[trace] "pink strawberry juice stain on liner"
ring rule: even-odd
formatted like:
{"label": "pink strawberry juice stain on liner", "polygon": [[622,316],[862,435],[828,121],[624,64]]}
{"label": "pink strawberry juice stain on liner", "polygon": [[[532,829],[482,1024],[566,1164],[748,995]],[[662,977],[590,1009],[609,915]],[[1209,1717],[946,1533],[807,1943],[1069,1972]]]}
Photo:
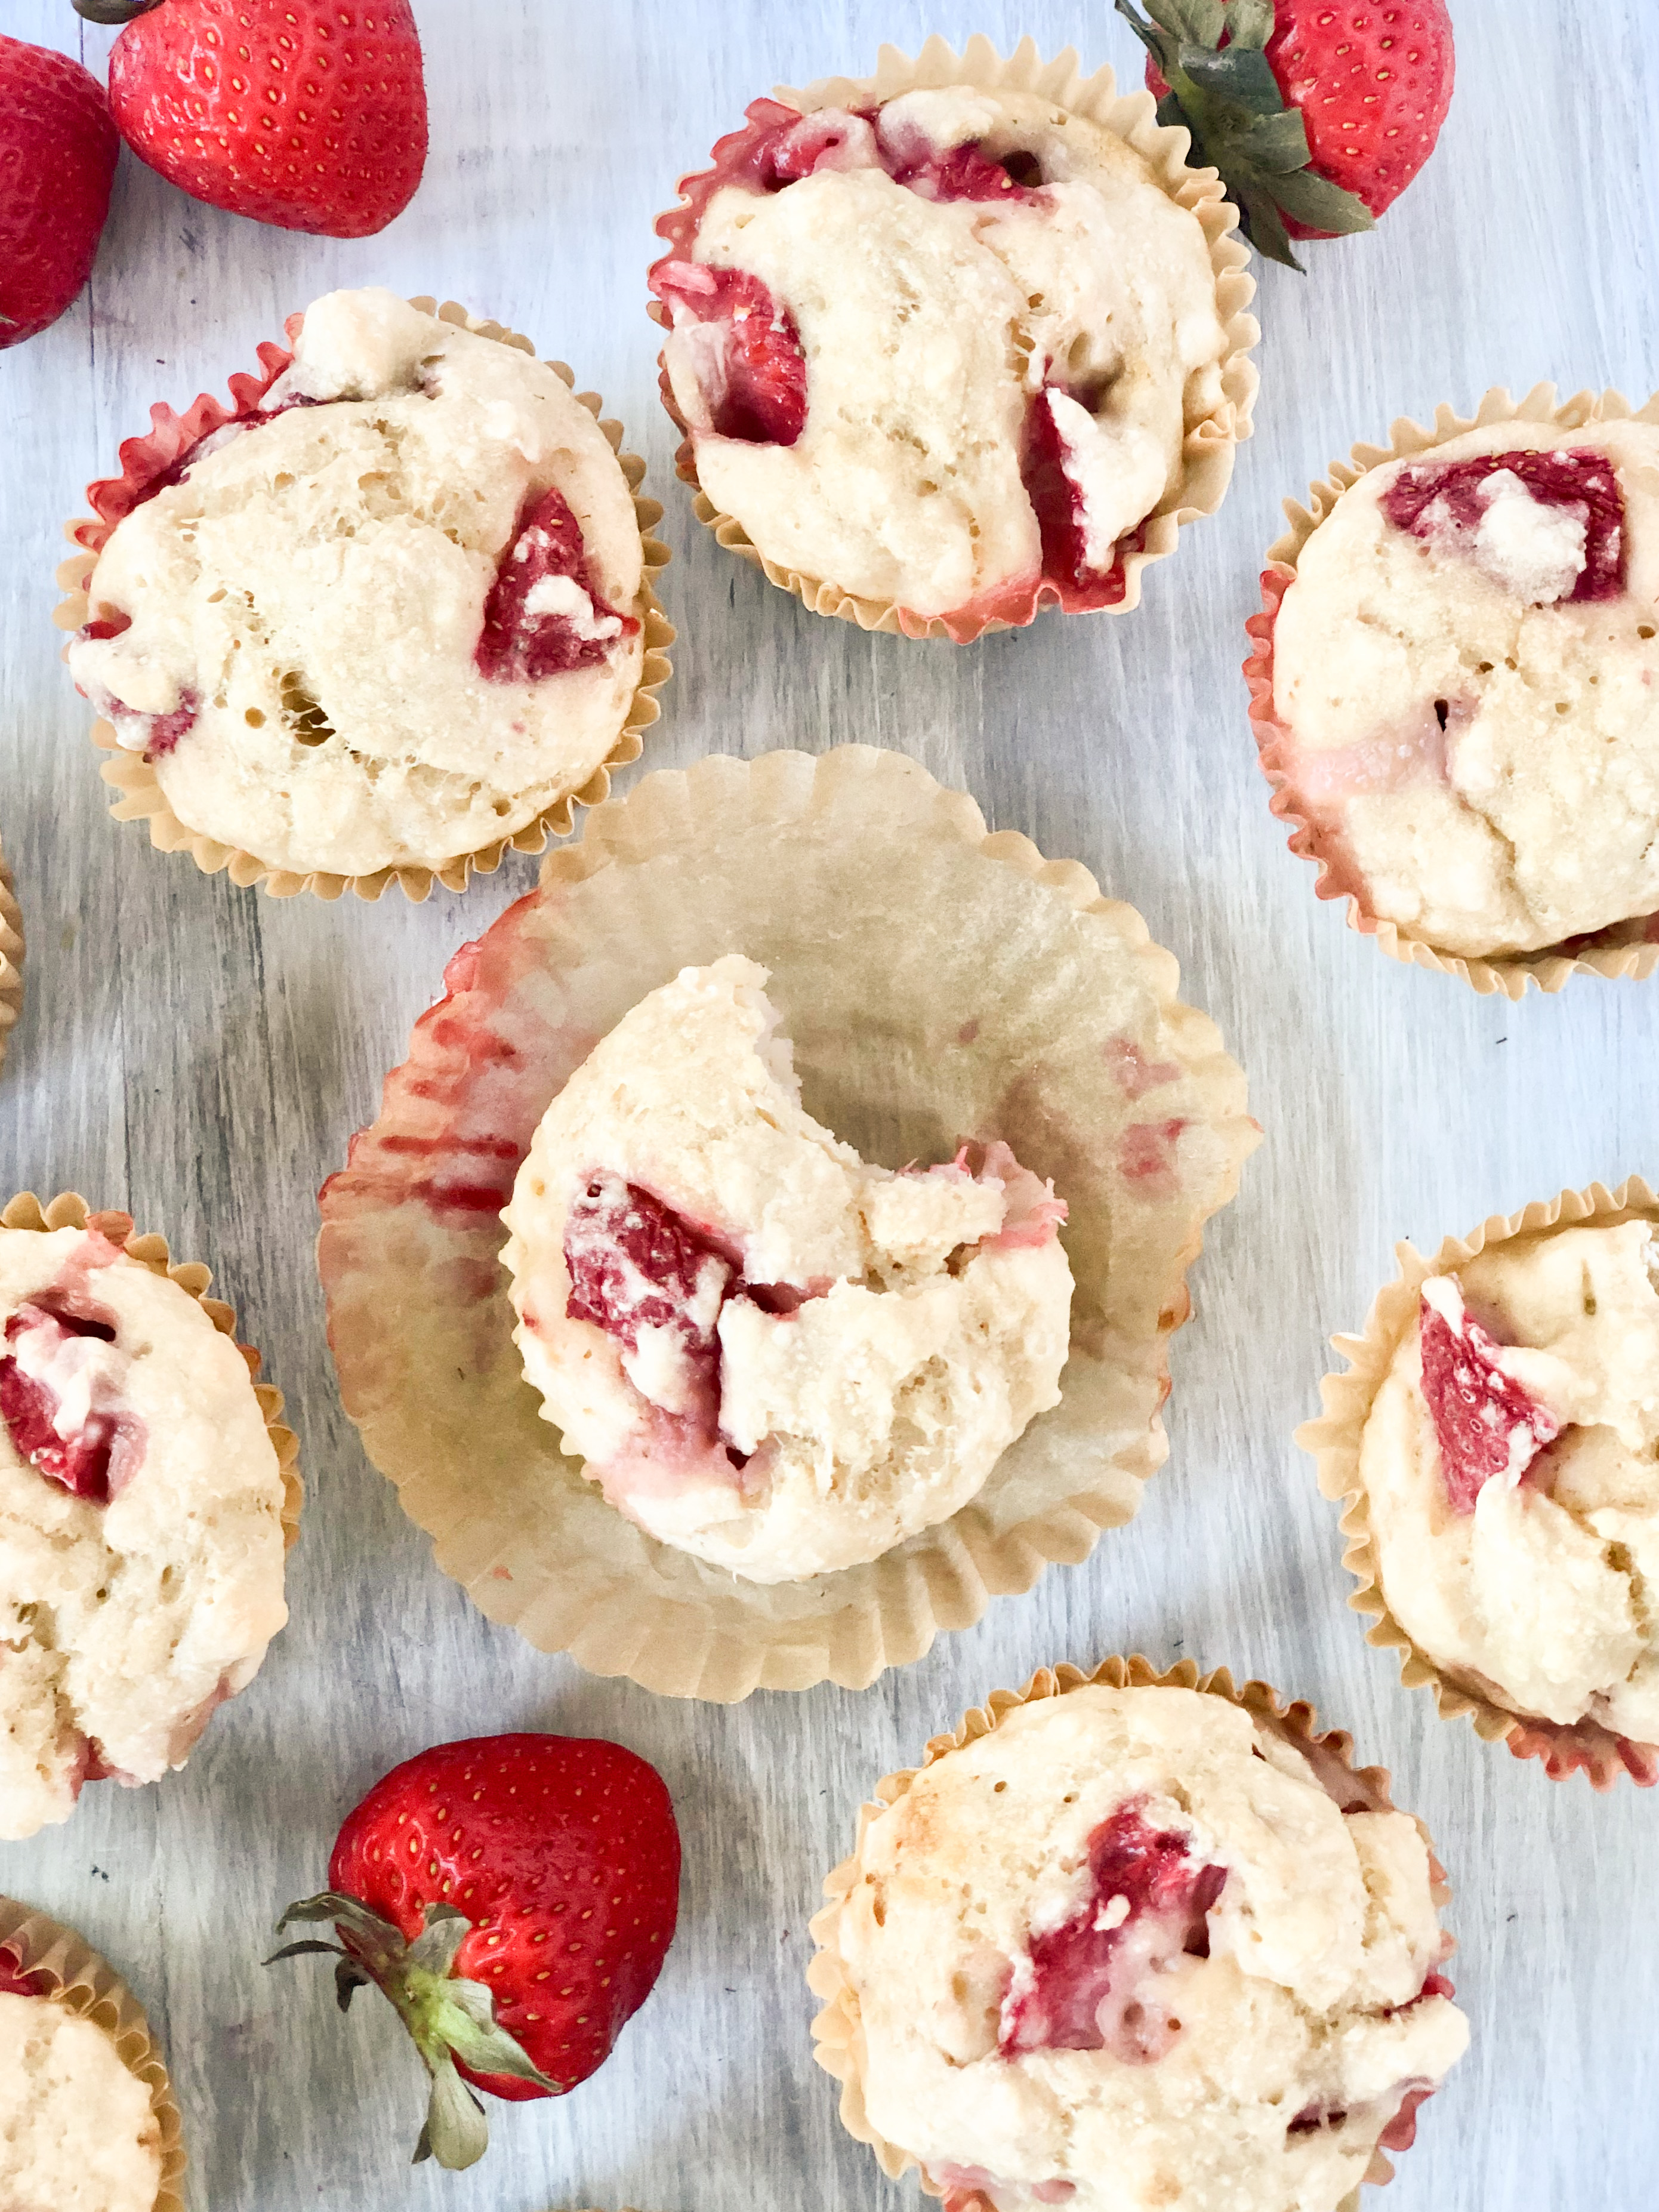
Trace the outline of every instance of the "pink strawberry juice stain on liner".
{"label": "pink strawberry juice stain on liner", "polygon": [[1184,1072],[1177,1062],[1150,1060],[1138,1043],[1126,1035],[1109,1039],[1102,1049],[1110,1074],[1124,1095],[1134,1103],[1151,1091],[1181,1080]]}

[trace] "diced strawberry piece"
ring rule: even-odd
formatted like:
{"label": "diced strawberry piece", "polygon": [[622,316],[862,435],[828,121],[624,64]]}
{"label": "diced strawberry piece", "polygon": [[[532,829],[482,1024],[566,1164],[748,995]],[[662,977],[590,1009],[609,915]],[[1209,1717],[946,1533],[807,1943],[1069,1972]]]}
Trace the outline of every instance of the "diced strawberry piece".
{"label": "diced strawberry piece", "polygon": [[681,1339],[688,1353],[719,1364],[716,1323],[734,1271],[689,1222],[645,1189],[610,1173],[596,1173],[584,1183],[567,1215],[564,1254],[572,1284],[566,1312],[602,1328],[631,1351],[637,1350],[641,1330],[647,1326],[672,1330]]}
{"label": "diced strawberry piece", "polygon": [[0,1949],[0,1995],[13,1995],[32,1997],[46,1996],[52,1985],[45,1975],[24,1972],[20,1956],[12,1949]]}
{"label": "diced strawberry piece", "polygon": [[1481,1488],[1496,1476],[1518,1482],[1540,1449],[1560,1433],[1559,1419],[1500,1368],[1498,1357],[1502,1348],[1491,1334],[1458,1305],[1455,1329],[1425,1294],[1421,1302],[1419,1331],[1423,1390],[1440,1446],[1444,1486],[1455,1511],[1473,1513]]}
{"label": "diced strawberry piece", "polygon": [[195,725],[200,711],[200,696],[191,688],[182,690],[179,706],[168,714],[141,717],[117,715],[118,723],[124,720],[138,721],[147,725],[144,750],[152,758],[168,756]]}
{"label": "diced strawberry piece", "polygon": [[89,620],[82,626],[79,635],[84,640],[100,641],[114,638],[125,634],[131,626],[131,617],[125,613],[118,612],[112,616]]}
{"label": "diced strawberry piece", "polygon": [[[38,1374],[26,1373],[16,1355],[0,1360],[0,1411],[18,1455],[73,1495],[97,1504],[107,1504],[111,1496],[110,1459],[120,1424],[116,1414],[94,1407],[78,1429],[62,1436],[54,1424],[61,1401],[59,1393]],[[21,1304],[6,1323],[5,1338],[9,1346],[28,1340],[33,1366],[50,1361],[61,1366],[64,1348],[78,1337],[113,1342],[116,1331],[104,1322],[44,1303]]]}
{"label": "diced strawberry piece", "polygon": [[1089,1838],[1090,1891],[1082,1907],[1062,1926],[1032,1938],[1029,1953],[1030,1978],[1027,1986],[1005,2002],[999,2050],[1005,2057],[1041,2049],[1110,2049],[1126,2063],[1151,2063],[1164,2056],[1173,2039],[1172,2026],[1158,2005],[1142,2003],[1141,1995],[1158,1972],[1183,1954],[1208,1957],[1207,1912],[1220,1896],[1226,1877],[1221,1865],[1193,1865],[1183,1835],[1151,1830],[1136,1808],[1129,1805],[1103,1821]]}
{"label": "diced strawberry piece", "polygon": [[[1003,162],[986,155],[977,142],[966,142],[939,154],[930,149],[923,158],[910,163],[887,165],[894,180],[923,198],[936,201],[1024,202],[1032,197],[1031,184],[1018,180]],[[1033,163],[1033,157],[1010,157],[1022,167]]]}
{"label": "diced strawberry piece", "polygon": [[807,404],[805,362],[795,320],[759,278],[740,270],[713,268],[686,260],[660,264],[653,275],[653,288],[670,309],[676,330],[695,325],[709,331],[697,356],[699,379],[714,434],[743,442],[792,447],[805,428]]}
{"label": "diced strawberry piece", "polygon": [[1028,409],[1021,476],[1039,525],[1044,574],[1080,587],[1088,574],[1082,494],[1064,467],[1065,449],[1045,391],[1036,395]]}
{"label": "diced strawberry piece", "polygon": [[1573,514],[1585,527],[1584,565],[1565,601],[1578,602],[1615,599],[1624,589],[1626,552],[1625,508],[1618,473],[1607,456],[1591,449],[1497,452],[1454,463],[1424,462],[1403,468],[1381,497],[1381,510],[1392,526],[1415,537],[1464,545],[1471,542],[1488,508],[1480,489],[1495,472],[1507,471],[1519,478],[1535,503]]}
{"label": "diced strawberry piece", "polygon": [[591,574],[580,526],[567,501],[556,489],[550,489],[526,505],[487,600],[475,662],[487,681],[530,682],[603,662],[618,639],[638,632],[638,618],[620,614],[603,599]]}

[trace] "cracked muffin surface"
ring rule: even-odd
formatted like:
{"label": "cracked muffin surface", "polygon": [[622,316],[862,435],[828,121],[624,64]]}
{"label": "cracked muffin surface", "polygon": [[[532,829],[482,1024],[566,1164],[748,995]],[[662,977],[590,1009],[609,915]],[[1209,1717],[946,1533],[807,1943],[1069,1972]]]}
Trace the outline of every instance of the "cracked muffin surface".
{"label": "cracked muffin surface", "polygon": [[282,1474],[244,1357],[183,1288],[132,1260],[91,1228],[0,1231],[0,1839],[19,1839],[68,1818],[87,1779],[151,1782],[183,1761],[216,1705],[252,1680],[271,1637],[285,1624]]}
{"label": "cracked muffin surface", "polygon": [[1575,1226],[1512,1239],[1424,1284],[1417,1322],[1398,1347],[1366,1419],[1358,1459],[1385,1597],[1396,1620],[1432,1661],[1510,1711],[1566,1725],[1588,1718],[1635,1743],[1659,1743],[1659,1656],[1654,1650],[1653,1595],[1659,1571],[1659,1258],[1652,1224],[1639,1218],[1611,1226]]}
{"label": "cracked muffin surface", "polygon": [[1416,2111],[1466,2048],[1468,2027],[1437,1972],[1445,1953],[1422,1832],[1338,1760],[1308,1755],[1291,1735],[1218,1696],[1182,1688],[1091,1685],[1012,1709],[984,1735],[933,1760],[865,1828],[835,1939],[857,2011],[863,2108],[878,2136],[915,2156],[950,2208],[1066,2205],[1083,2212],[1330,2212],[1358,2182],[1377,2148],[1407,2144]]}
{"label": "cracked muffin surface", "polygon": [[252,414],[192,447],[112,530],[87,585],[91,617],[68,648],[70,673],[125,746],[147,755],[171,808],[185,826],[283,869],[365,873],[402,864],[439,864],[511,836],[589,781],[621,735],[642,674],[647,586],[640,529],[626,477],[603,431],[550,366],[373,289],[327,295],[307,310],[288,368]]}

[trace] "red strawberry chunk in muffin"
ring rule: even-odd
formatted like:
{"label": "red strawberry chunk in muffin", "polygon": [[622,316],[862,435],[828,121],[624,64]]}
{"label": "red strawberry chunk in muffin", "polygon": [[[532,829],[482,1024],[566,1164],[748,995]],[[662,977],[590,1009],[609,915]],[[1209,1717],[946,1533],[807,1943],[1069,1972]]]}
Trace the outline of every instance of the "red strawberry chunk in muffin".
{"label": "red strawberry chunk in muffin", "polygon": [[1439,1442],[1445,1490],[1455,1511],[1472,1514],[1484,1484],[1498,1476],[1518,1484],[1541,1449],[1560,1434],[1559,1419],[1500,1367],[1502,1346],[1464,1310],[1455,1285],[1438,1279],[1426,1286],[1421,1301],[1419,1332],[1423,1391]]}
{"label": "red strawberry chunk in muffin", "polygon": [[712,434],[745,443],[793,446],[805,427],[807,404],[805,362],[795,321],[758,277],[743,271],[677,260],[658,267],[652,282],[671,312],[676,329],[697,331],[697,379],[708,413]]}
{"label": "red strawberry chunk in muffin", "polygon": [[565,497],[551,488],[526,506],[485,605],[483,624],[475,656],[480,672],[490,682],[532,682],[602,662],[617,639],[637,633],[640,623],[610,606],[600,595],[588,567],[581,530]]}
{"label": "red strawberry chunk in muffin", "polygon": [[1223,1866],[1192,1864],[1185,1836],[1152,1830],[1135,1805],[1121,1808],[1092,1832],[1089,1850],[1090,1892],[1081,1909],[1060,1927],[1033,1937],[1029,1949],[1029,1979],[1004,2001],[999,2049],[1005,2058],[1042,2049],[1108,2050],[1124,2063],[1151,2063],[1165,2056],[1181,2029],[1152,1980],[1186,1954],[1204,1959],[1210,1954],[1206,1915],[1221,1894],[1227,1875]]}
{"label": "red strawberry chunk in muffin", "polygon": [[45,1996],[50,1993],[51,1984],[46,1976],[24,1972],[20,1956],[12,1949],[0,1949],[0,1994],[34,1997]]}
{"label": "red strawberry chunk in muffin", "polygon": [[703,1414],[711,1423],[718,1407],[720,1347],[715,1328],[736,1271],[684,1218],[642,1188],[603,1170],[589,1177],[568,1209],[563,1251],[572,1285],[566,1312],[600,1327],[625,1346],[624,1364],[632,1377],[642,1371],[651,1385],[646,1395],[671,1411]]}
{"label": "red strawberry chunk in muffin", "polygon": [[5,1337],[12,1355],[0,1361],[0,1409],[18,1455],[76,1497],[106,1504],[118,1484],[112,1480],[112,1455],[125,1424],[110,1403],[115,1387],[108,1358],[98,1347],[114,1344],[116,1329],[100,1320],[44,1303],[21,1304],[6,1323]]}
{"label": "red strawberry chunk in muffin", "polygon": [[1499,452],[1452,463],[1425,463],[1404,468],[1381,497],[1382,512],[1395,527],[1466,556],[1525,599],[1540,603],[1595,601],[1619,597],[1624,587],[1626,544],[1624,501],[1616,470],[1606,454],[1586,449]]}

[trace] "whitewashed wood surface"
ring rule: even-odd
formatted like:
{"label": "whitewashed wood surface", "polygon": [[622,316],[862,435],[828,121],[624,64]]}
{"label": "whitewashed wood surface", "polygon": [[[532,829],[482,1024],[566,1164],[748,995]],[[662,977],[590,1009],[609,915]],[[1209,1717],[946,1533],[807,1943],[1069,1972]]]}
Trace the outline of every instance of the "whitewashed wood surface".
{"label": "whitewashed wood surface", "polygon": [[[1057,618],[963,649],[872,637],[812,617],[716,548],[672,480],[643,289],[653,215],[757,92],[872,64],[882,38],[914,48],[930,28],[1068,43],[1138,77],[1137,50],[1103,0],[988,0],[972,11],[773,0],[416,0],[433,103],[433,156],[415,205],[380,239],[346,244],[266,230],[195,204],[126,156],[92,288],[55,331],[0,360],[0,826],[27,920],[27,1004],[0,1082],[0,1186],[79,1189],[210,1262],[289,1399],[311,1488],[287,1634],[183,1772],[153,1790],[91,1789],[70,1826],[0,1850],[0,1887],[78,1924],[131,1977],[168,2047],[189,2136],[191,2211],[542,2212],[550,2205],[836,2212],[919,2202],[843,2134],[809,2047],[805,1923],[866,1787],[990,1690],[1049,1662],[1138,1649],[1261,1673],[1348,1728],[1431,1825],[1456,1887],[1457,1980],[1475,2039],[1389,2195],[1391,2212],[1649,2212],[1659,2197],[1657,1801],[1561,1785],[1438,1720],[1347,1613],[1334,1521],[1290,1433],[1313,1408],[1328,1333],[1358,1322],[1401,1235],[1428,1242],[1563,1187],[1659,1169],[1658,987],[1595,983],[1515,1007],[1389,963],[1321,905],[1269,815],[1244,716],[1241,629],[1282,498],[1395,415],[1546,377],[1645,394],[1658,379],[1654,0],[1456,0],[1458,93],[1435,161],[1375,236],[1310,250],[1311,274],[1266,273],[1259,418],[1224,514],[1190,530],[1129,618]],[[677,674],[642,768],[857,738],[896,747],[1140,908],[1246,1067],[1266,1140],[1196,1272],[1197,1316],[1176,1344],[1169,1459],[1134,1525],[864,1694],[761,1695],[732,1711],[670,1704],[544,1656],[484,1621],[433,1565],[338,1408],[312,1259],[315,1190],[365,1121],[449,954],[534,881],[530,859],[428,905],[275,902],[153,852],[142,829],[113,825],[50,621],[60,526],[153,399],[219,388],[294,307],[334,285],[369,282],[453,296],[526,331],[605,394],[667,503]],[[372,1996],[342,2022],[317,1961],[261,1967],[282,1904],[320,1886],[337,1820],[383,1769],[430,1741],[514,1726],[616,1735],[659,1765],[681,1809],[687,1863],[681,1934],[656,1993],[601,2074],[564,2101],[494,2109],[495,2148],[470,2175],[407,2167],[421,2101],[418,2065]],[[64,0],[3,0],[3,29],[100,58],[109,34],[80,30]]]}

